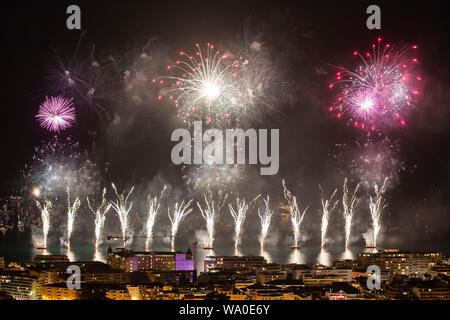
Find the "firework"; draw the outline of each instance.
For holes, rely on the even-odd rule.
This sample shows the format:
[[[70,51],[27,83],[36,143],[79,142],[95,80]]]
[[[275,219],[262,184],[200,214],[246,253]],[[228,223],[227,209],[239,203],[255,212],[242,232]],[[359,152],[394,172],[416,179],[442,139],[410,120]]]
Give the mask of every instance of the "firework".
[[[155,223],[155,220],[160,208],[162,198],[165,192],[166,188],[165,184],[163,188],[159,197],[151,197],[151,195],[148,195],[147,201],[149,206],[148,210],[146,226],[146,251],[148,251],[152,241],[153,237],[153,227]]]
[[[261,251],[265,250],[264,249],[265,241],[267,237],[273,213],[273,209],[272,211],[269,203],[270,199],[268,195],[267,198],[263,199],[264,203],[265,206],[262,214],[261,215],[261,211],[258,207],[258,214],[260,218],[261,226],[260,243]]]
[[[239,197],[236,197],[236,210],[230,202],[228,205],[231,216],[233,217],[235,224],[235,247],[236,253],[240,241],[241,231],[242,231],[242,227],[246,218],[247,211],[248,211],[252,203],[257,200],[260,196],[259,194],[258,196],[248,203],[246,202],[245,198],[241,199]]]
[[[106,194],[106,188],[104,188],[102,194],[102,200],[100,204],[97,208],[93,208],[88,197],[87,198],[88,207],[95,217],[95,238],[96,236],[95,246],[96,250],[97,250],[100,244],[101,239],[101,235],[104,225],[107,213],[108,213],[111,207],[111,204],[107,201],[105,196]]]
[[[347,119],[356,127],[371,130],[379,130],[381,126],[406,125],[406,119],[410,111],[416,104],[421,91],[422,76],[415,72],[418,60],[412,53],[418,47],[415,45],[398,50],[393,46],[389,44],[382,45],[381,38],[378,38],[377,44],[372,44],[372,51],[363,55],[356,51],[352,54],[359,57],[362,61],[358,68],[354,71],[343,69],[336,73],[336,82],[330,84],[329,88],[337,88],[339,92],[333,105],[328,110],[337,114],[337,118],[343,118],[348,113]]]
[[[294,245],[290,248],[299,248],[298,242],[300,237],[300,227],[306,213],[309,207],[306,207],[301,214],[298,206],[296,197],[292,195],[292,194],[287,188],[284,180],[282,180],[284,192],[284,196],[288,204],[290,212],[290,218],[294,235]]]
[[[121,194],[119,194],[116,187],[114,183],[112,183],[112,187],[114,190],[117,198],[116,202],[110,202],[112,207],[116,212],[118,216],[120,221],[123,241],[123,245],[125,248],[127,237],[126,239],[126,235],[128,228],[128,215],[133,205],[132,201],[128,206],[128,200],[130,196],[134,189],[134,185],[125,197],[125,191]]]
[[[40,126],[50,131],[54,132],[58,132],[66,129],[71,127],[74,123],[76,119],[75,113],[75,109],[73,106],[73,98],[67,99],[61,96],[47,98],[40,105],[38,114],[36,116],[37,121],[39,122]]]
[[[380,220],[382,212],[387,206],[387,204],[384,204],[384,200],[383,196],[386,190],[387,183],[388,179],[386,177],[380,189],[376,183],[374,187],[375,196],[370,195],[369,200],[369,207],[372,220],[373,232],[373,241],[372,245],[375,249],[377,245],[377,237],[381,228]]]
[[[52,202],[49,200],[45,200],[42,205],[39,201],[36,201],[37,206],[38,208],[41,212],[42,225],[43,235],[43,248],[47,248],[47,237],[50,226],[50,214],[49,210],[52,208]]]
[[[322,197],[321,202],[322,206],[321,215],[322,213],[321,226],[321,248],[324,248],[325,244],[326,235],[328,228],[329,219],[330,215],[334,210],[336,208],[339,201],[337,199],[333,204],[333,199],[337,192],[336,188],[329,199],[325,199],[324,194],[324,193],[321,187],[320,188],[322,192]]]
[[[343,192],[343,198],[342,202],[343,206],[343,215],[345,223],[345,248],[348,249],[349,245],[351,229],[352,220],[357,199],[356,195],[360,186],[359,182],[349,198],[349,192],[347,184],[347,176],[344,181]]]
[[[81,202],[79,198],[77,197],[71,205],[70,196],[70,190],[71,189],[67,188],[68,209],[67,210],[67,247],[70,248],[70,241],[73,230],[75,218],[76,218]]]
[[[175,252],[175,238],[178,232],[178,229],[180,224],[184,219],[187,215],[191,213],[193,209],[190,206],[193,200],[191,200],[185,204],[185,203],[184,199],[180,204],[176,201],[174,208],[172,216],[171,213],[170,208],[168,208],[168,215],[171,222],[171,250]]]
[[[204,207],[203,209],[199,202],[197,202],[197,205],[202,215],[206,222],[207,229],[208,235],[208,242],[205,247],[205,249],[212,249],[213,247],[215,228],[214,230],[215,221],[218,215],[225,204],[225,203],[229,195],[221,190],[214,192],[208,187],[206,192],[203,193]]]

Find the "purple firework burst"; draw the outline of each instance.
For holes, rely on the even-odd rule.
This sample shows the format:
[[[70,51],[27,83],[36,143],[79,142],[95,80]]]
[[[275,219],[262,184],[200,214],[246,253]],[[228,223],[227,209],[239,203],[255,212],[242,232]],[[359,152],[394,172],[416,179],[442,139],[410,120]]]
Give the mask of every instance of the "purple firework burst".
[[[40,126],[50,131],[54,132],[58,132],[66,129],[72,126],[76,119],[75,113],[75,109],[73,106],[73,98],[68,99],[61,96],[57,96],[48,98],[48,97],[41,103],[38,114],[36,116],[37,121],[39,122]]]

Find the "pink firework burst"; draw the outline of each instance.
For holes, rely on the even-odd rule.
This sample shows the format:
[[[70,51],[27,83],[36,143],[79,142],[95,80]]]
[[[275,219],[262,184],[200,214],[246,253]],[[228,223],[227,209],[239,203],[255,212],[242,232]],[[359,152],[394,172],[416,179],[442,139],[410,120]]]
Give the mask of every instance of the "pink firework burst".
[[[370,130],[377,130],[381,127],[398,125],[405,126],[408,114],[414,107],[421,92],[422,77],[415,72],[418,60],[413,54],[418,47],[414,45],[397,50],[390,44],[381,44],[382,38],[377,38],[377,44],[372,44],[372,51],[364,54],[354,51],[353,55],[359,57],[362,63],[353,71],[343,68],[336,73],[336,81],[330,84],[328,88],[339,90],[334,103],[328,110],[336,113],[337,118],[344,118],[358,128]]]
[[[37,113],[36,118],[41,127],[53,132],[58,132],[66,129],[72,126],[76,119],[75,113],[75,109],[73,106],[73,98],[68,99],[61,96],[56,97],[47,98],[40,104],[38,115]]]

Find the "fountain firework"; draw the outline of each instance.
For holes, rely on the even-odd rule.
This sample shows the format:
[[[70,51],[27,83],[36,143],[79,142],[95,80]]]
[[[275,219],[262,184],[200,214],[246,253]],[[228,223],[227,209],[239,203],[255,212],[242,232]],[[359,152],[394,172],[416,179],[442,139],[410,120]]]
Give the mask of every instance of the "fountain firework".
[[[37,206],[40,211],[41,211],[42,224],[43,234],[43,243],[42,248],[46,249],[47,247],[47,237],[50,226],[50,213],[49,211],[52,207],[52,202],[49,200],[44,200],[43,204],[42,204],[38,201],[36,201]]]
[[[298,242],[300,237],[300,227],[306,213],[309,207],[306,207],[301,214],[297,203],[296,197],[292,195],[292,194],[287,188],[284,180],[282,180],[284,192],[284,196],[288,204],[290,212],[290,219],[294,235],[294,244],[290,247],[294,249],[299,248]]]
[[[375,198],[370,195],[369,200],[369,207],[372,220],[373,232],[373,242],[370,247],[376,248],[377,244],[377,237],[381,228],[380,221],[381,216],[383,209],[387,207],[387,204],[384,204],[384,200],[383,195],[385,193],[388,179],[386,177],[380,189],[376,183],[374,187],[375,194]]]
[[[208,235],[208,242],[204,248],[207,249],[213,249],[214,235],[214,227],[215,221],[221,210],[225,204],[228,197],[228,193],[225,193],[221,190],[214,192],[208,187],[206,192],[203,193],[203,197],[205,204],[203,209],[199,202],[197,202],[197,205],[202,215],[206,222],[207,229]]]
[[[235,250],[237,251],[238,246],[240,241],[240,236],[243,224],[246,218],[246,214],[250,207],[253,202],[257,200],[260,196],[259,194],[258,196],[248,203],[247,204],[245,198],[241,199],[237,195],[236,200],[236,210],[230,202],[228,205],[229,209],[235,223]]]
[[[106,186],[103,190],[101,203],[98,207],[94,209],[91,205],[89,198],[87,196],[87,201],[90,211],[94,214],[95,218],[95,233],[96,239],[95,244],[95,248],[98,249],[101,239],[101,234],[103,229],[106,216],[109,211],[111,207],[111,204],[107,201],[105,196],[106,194]]]
[[[71,205],[70,196],[70,190],[68,187],[67,189],[68,208],[67,211],[67,248],[70,249],[70,244],[71,236],[73,231],[74,223],[76,217],[81,203],[80,199],[77,197]]]
[[[190,206],[193,200],[191,200],[185,204],[185,203],[184,199],[180,204],[176,201],[175,206],[173,212],[173,217],[170,212],[170,207],[168,210],[168,215],[171,222],[171,250],[175,252],[175,238],[177,234],[178,230],[180,224],[187,215],[191,213],[193,209]]]
[[[122,236],[124,249],[126,245],[126,233],[128,229],[128,215],[132,207],[133,203],[131,201],[128,207],[127,203],[129,198],[134,189],[134,185],[129,192],[125,197],[125,191],[121,194],[119,194],[116,187],[114,183],[112,183],[112,187],[114,190],[117,198],[116,202],[110,202],[112,207],[116,212],[118,214],[121,226]]]
[[[357,202],[357,198],[356,195],[360,186],[359,182],[349,198],[349,192],[347,183],[348,179],[347,180],[347,176],[344,181],[343,192],[343,198],[342,202],[343,206],[343,215],[345,223],[345,248],[348,249],[349,245],[351,229],[352,220],[354,213],[355,206]]]
[[[322,196],[321,202],[322,206],[322,211],[321,232],[321,248],[324,248],[326,235],[328,228],[329,219],[330,215],[336,208],[339,202],[339,200],[337,200],[332,204],[334,196],[335,196],[337,192],[336,188],[333,193],[329,199],[325,199],[324,194],[324,193],[321,187],[319,186],[321,190]]]
[[[148,195],[148,199],[147,199],[149,207],[148,212],[146,226],[146,242],[145,246],[147,252],[148,251],[153,237],[153,228],[157,214],[158,214],[163,196],[166,190],[166,186],[164,185],[163,189],[159,197],[151,197],[151,195]]]
[[[271,221],[271,218],[273,214],[273,210],[270,209],[270,205],[269,203],[270,199],[268,195],[267,198],[263,199],[265,206],[263,213],[261,215],[261,211],[258,207],[258,214],[260,218],[261,224],[261,231],[260,240],[261,252],[265,251],[264,250],[264,247],[265,241],[267,237]]]

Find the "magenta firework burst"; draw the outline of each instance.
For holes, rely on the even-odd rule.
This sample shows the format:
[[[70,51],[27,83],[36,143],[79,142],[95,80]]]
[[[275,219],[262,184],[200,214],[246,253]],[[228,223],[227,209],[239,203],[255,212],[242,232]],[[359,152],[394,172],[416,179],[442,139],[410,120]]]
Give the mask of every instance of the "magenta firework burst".
[[[335,81],[329,84],[329,88],[338,90],[334,104],[329,107],[329,111],[335,113],[337,118],[343,118],[356,127],[369,130],[377,130],[387,126],[405,126],[407,117],[410,111],[416,104],[421,92],[421,86],[422,76],[415,71],[419,59],[414,55],[417,45],[410,46],[397,50],[392,44],[382,44],[382,38],[377,38],[377,44],[372,44],[372,51],[364,54],[354,51],[353,55],[362,59],[355,71],[343,68],[337,72]]]
[[[58,132],[66,129],[72,126],[76,119],[75,113],[75,109],[73,106],[73,98],[68,99],[61,96],[56,97],[48,97],[41,103],[38,114],[36,116],[37,121],[39,122],[40,126],[50,131],[54,132]]]

